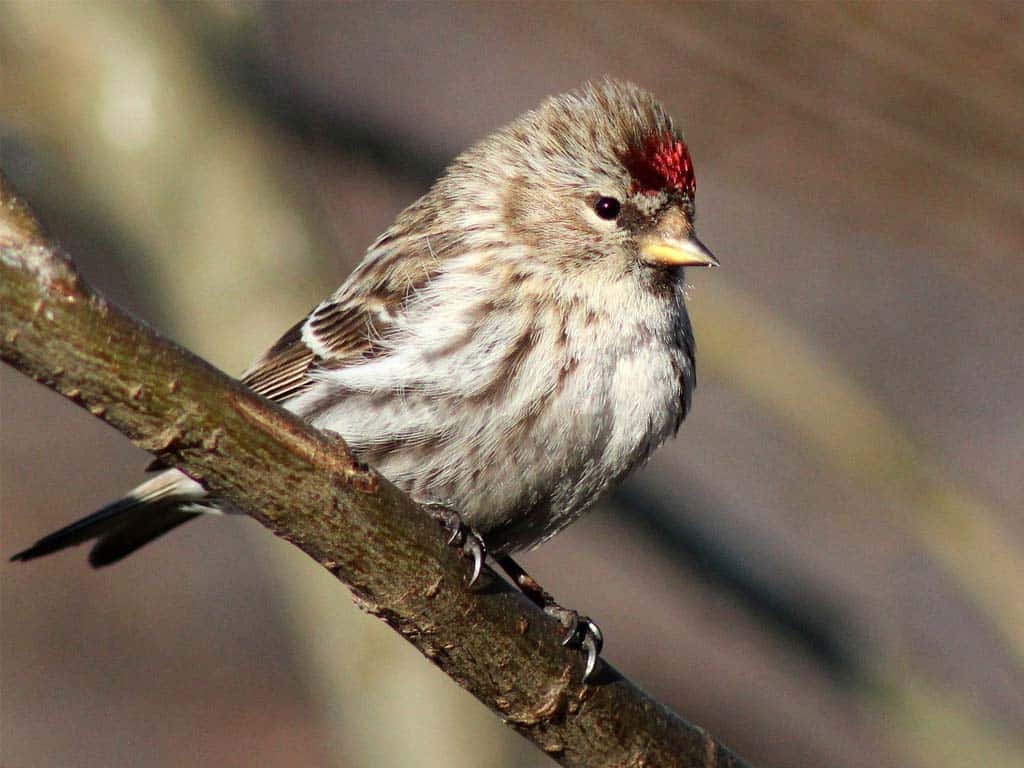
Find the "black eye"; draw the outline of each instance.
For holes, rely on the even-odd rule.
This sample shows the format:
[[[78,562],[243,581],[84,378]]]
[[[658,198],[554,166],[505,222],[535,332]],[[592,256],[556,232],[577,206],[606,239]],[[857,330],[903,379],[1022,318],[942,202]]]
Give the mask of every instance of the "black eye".
[[[614,220],[619,215],[621,206],[619,201],[612,197],[601,197],[594,203],[594,210],[599,217],[606,220]]]

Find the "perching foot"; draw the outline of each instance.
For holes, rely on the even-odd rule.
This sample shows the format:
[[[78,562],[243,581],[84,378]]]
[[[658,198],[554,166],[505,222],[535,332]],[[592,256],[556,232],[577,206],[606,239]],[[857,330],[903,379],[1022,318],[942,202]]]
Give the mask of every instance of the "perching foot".
[[[565,646],[584,651],[586,655],[583,679],[585,683],[590,681],[597,664],[603,645],[603,635],[598,625],[588,617],[580,615],[577,611],[561,606],[523,569],[510,556],[502,555],[494,559],[528,598],[549,615],[557,619],[567,629],[567,634],[561,643]]]
[[[447,544],[451,546],[460,548],[465,556],[473,558],[473,567],[468,586],[473,586],[479,577],[487,555],[486,547],[483,540],[479,534],[463,522],[460,515],[454,510],[439,504],[425,504],[425,508],[450,535]]]

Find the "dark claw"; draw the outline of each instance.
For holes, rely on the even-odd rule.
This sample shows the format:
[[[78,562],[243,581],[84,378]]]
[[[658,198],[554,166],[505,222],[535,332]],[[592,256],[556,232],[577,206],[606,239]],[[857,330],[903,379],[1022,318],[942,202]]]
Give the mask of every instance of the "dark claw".
[[[603,645],[603,639],[601,635],[600,630],[592,621],[588,623],[593,632],[588,632],[584,638],[582,644],[582,649],[586,651],[587,657],[583,678],[583,682],[586,683],[590,681]]]
[[[472,574],[467,586],[473,586],[480,576],[487,554],[486,547],[482,538],[472,529],[466,528],[465,539],[462,547],[464,553],[472,557],[474,562]]]
[[[603,648],[603,635],[599,626],[588,617],[579,615],[576,611],[553,605],[545,609],[559,620],[570,630],[562,642],[563,646],[582,650],[586,652],[586,661],[583,682],[589,682],[596,667],[597,661]]]
[[[508,555],[499,555],[494,559],[497,563],[532,602],[558,621],[569,631],[562,644],[568,647],[584,650],[587,655],[583,679],[584,683],[590,682],[603,646],[603,635],[597,624],[587,617],[582,617],[575,611],[559,605],[553,599],[531,576]]]
[[[487,554],[486,546],[481,536],[475,531],[464,523],[458,513],[449,508],[438,505],[428,505],[427,509],[450,534],[446,544],[450,546],[460,547],[465,555],[473,558],[473,569],[468,585],[473,586],[477,581],[481,573]]]

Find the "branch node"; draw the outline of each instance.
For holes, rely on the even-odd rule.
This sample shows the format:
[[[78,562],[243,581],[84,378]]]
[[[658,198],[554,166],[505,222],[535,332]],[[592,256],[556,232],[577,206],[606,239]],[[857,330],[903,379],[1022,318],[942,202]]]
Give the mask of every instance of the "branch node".
[[[210,452],[216,452],[219,444],[225,434],[223,429],[217,428],[204,438],[202,444],[204,449]]]
[[[430,599],[434,598],[439,593],[441,585],[443,581],[443,576],[439,576],[436,581],[430,584],[424,592],[424,596]]]
[[[167,452],[179,444],[184,436],[184,426],[187,420],[186,416],[182,415],[172,424],[168,426],[155,435],[137,440],[136,444],[145,450],[158,455]]]
[[[332,481],[368,494],[376,492],[379,487],[379,476],[370,468],[354,459],[343,439],[335,433],[321,431],[318,436],[311,436],[304,426],[297,424],[291,415],[268,407],[261,403],[255,406],[247,399],[232,393],[229,397],[229,402],[242,417],[265,432],[279,442],[289,447],[293,452],[320,467],[330,474]]]
[[[569,689],[571,685],[572,671],[571,666],[566,666],[557,682],[550,688],[537,707],[508,715],[507,720],[517,725],[532,727],[542,723],[551,722],[562,718],[567,710]]]

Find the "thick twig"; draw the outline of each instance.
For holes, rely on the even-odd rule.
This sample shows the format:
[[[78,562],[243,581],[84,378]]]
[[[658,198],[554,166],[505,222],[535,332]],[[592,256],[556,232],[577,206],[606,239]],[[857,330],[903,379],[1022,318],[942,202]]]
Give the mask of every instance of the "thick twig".
[[[82,281],[70,260],[43,237],[30,212],[18,201],[0,174],[0,356],[15,368],[68,397],[171,465],[175,465],[249,513],[270,530],[295,544],[348,585],[360,606],[384,620],[497,715],[561,763],[570,766],[741,766],[742,762],[700,729],[675,716],[605,664],[593,685],[581,684],[581,658],[558,644],[564,630],[488,570],[474,592],[466,589],[467,564],[443,544],[441,531],[409,499],[371,469],[355,463],[342,441],[315,430],[107,303]]]

